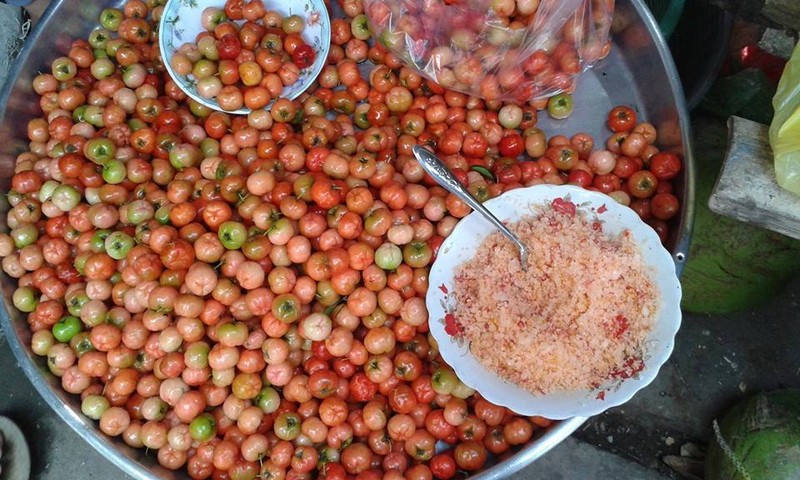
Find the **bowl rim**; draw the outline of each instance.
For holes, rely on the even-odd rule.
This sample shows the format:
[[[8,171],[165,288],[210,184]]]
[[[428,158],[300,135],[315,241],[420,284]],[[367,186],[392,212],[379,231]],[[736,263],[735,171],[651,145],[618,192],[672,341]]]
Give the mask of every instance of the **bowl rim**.
[[[163,58],[162,62],[169,76],[176,84],[180,90],[193,100],[212,110],[233,115],[246,115],[252,112],[252,109],[245,107],[232,111],[225,110],[220,107],[217,100],[205,98],[193,91],[184,89],[180,76],[173,70],[170,59],[172,55],[168,45],[168,36],[160,34],[166,31],[168,20],[167,12],[172,12],[171,7],[180,9],[187,6],[184,0],[166,0],[162,15],[159,21],[159,27],[158,46]],[[278,97],[293,100],[303,94],[312,85],[323,69],[326,64],[326,58],[330,49],[331,35],[330,16],[324,0],[306,0],[310,3],[314,4],[320,13],[321,26],[323,33],[320,37],[320,50],[309,74],[304,76],[304,80],[307,84],[290,95]],[[268,110],[275,101],[274,97],[262,110]],[[266,0],[265,5],[270,2],[281,4],[283,0]],[[223,0],[214,3],[224,3]]]

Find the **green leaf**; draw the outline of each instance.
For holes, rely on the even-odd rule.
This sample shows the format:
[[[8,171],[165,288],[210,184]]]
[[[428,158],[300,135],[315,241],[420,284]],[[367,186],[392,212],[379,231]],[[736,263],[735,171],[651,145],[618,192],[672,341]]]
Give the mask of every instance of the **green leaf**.
[[[476,172],[492,182],[496,182],[494,176],[490,170],[482,166],[478,165],[474,165],[469,169]]]

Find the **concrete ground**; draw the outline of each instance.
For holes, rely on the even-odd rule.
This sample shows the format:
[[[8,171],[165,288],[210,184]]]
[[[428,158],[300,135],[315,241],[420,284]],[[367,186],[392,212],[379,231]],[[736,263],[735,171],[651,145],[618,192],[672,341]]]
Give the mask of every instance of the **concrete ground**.
[[[31,24],[22,9],[10,6],[0,3],[0,36],[0,85],[1,85],[9,69],[9,64],[21,47],[28,32]]]
[[[712,420],[740,397],[757,390],[800,386],[800,323],[795,321],[800,293],[800,278],[788,284],[786,290],[768,305],[731,315],[715,316],[685,314],[674,353],[654,383],[638,394],[628,404],[591,419],[571,437],[540,459],[512,477],[519,480],[604,480],[608,479],[653,480],[692,478],[688,468],[681,477],[664,462],[665,457],[689,466],[699,464],[693,457],[700,454],[710,435]],[[14,420],[26,434],[32,457],[32,480],[107,479],[126,479],[130,478],[98,454],[49,409],[20,370],[0,330],[0,409],[0,414]],[[4,4],[0,4],[0,22],[12,22],[17,14]],[[35,0],[30,11],[35,19],[48,0]],[[5,65],[0,65],[0,83],[6,71]],[[8,51],[0,49],[0,57]]]

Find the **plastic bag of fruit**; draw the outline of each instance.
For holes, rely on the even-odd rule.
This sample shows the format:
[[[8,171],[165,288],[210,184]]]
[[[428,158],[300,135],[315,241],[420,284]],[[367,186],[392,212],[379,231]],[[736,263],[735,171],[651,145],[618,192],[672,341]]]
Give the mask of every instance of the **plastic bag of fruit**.
[[[610,49],[609,34],[615,0],[364,0],[365,10],[373,32],[379,42],[421,73],[444,87],[489,100],[513,101],[520,103],[544,99],[559,93],[572,91],[580,74],[606,55]]]

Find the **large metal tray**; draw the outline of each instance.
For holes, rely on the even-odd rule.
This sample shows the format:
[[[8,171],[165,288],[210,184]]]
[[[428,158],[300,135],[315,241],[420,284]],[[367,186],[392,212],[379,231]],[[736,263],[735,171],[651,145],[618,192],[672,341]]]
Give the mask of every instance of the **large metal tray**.
[[[668,49],[660,33],[656,22],[641,0],[617,0],[612,53],[583,76],[575,95],[576,108],[572,116],[563,121],[551,121],[543,114],[541,124],[550,134],[586,131],[602,142],[610,133],[604,126],[605,115],[614,104],[634,105],[640,116],[658,126],[661,138],[667,140],[668,148],[683,153],[686,165],[676,191],[684,207],[680,217],[673,223],[667,244],[675,260],[678,272],[682,271],[690,238],[694,196],[692,157],[689,142],[689,117],[680,81]],[[115,1],[53,0],[34,28],[11,70],[0,94],[0,189],[6,190],[14,170],[15,156],[26,149],[26,125],[28,120],[39,114],[38,100],[31,86],[32,79],[39,71],[46,71],[54,57],[67,54],[72,39],[85,37],[97,24],[98,15],[103,8],[123,3]],[[22,369],[51,408],[90,445],[130,476],[145,479],[185,479],[187,475],[161,468],[153,456],[100,433],[95,423],[80,414],[80,399],[63,391],[58,378],[49,373],[43,358],[35,356],[30,349],[31,334],[23,317],[11,307],[10,298],[14,288],[12,281],[3,275],[1,287],[5,302],[0,310],[0,324]],[[489,467],[473,477],[484,479],[505,478],[534,461],[557,445],[585,422],[586,418],[573,418],[558,423],[513,455]]]

